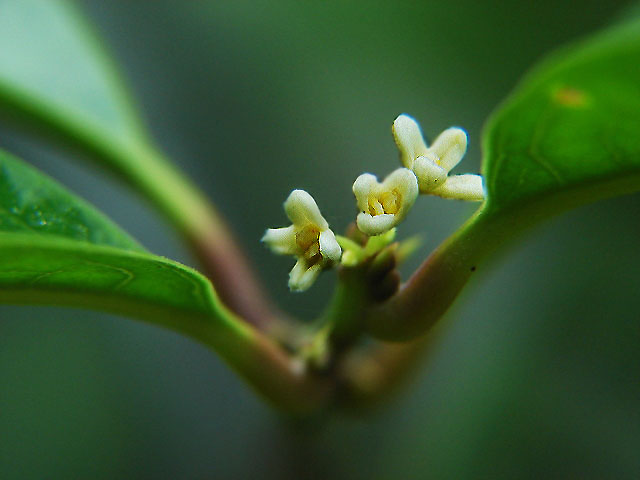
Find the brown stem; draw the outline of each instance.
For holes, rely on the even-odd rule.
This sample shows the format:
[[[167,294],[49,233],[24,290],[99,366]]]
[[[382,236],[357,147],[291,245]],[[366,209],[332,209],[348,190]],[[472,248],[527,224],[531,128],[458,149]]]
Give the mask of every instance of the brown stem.
[[[345,407],[367,407],[376,405],[407,380],[407,378],[416,366],[423,352],[426,340],[419,339],[406,343],[390,343],[373,346],[364,352],[354,352],[341,364],[340,377],[342,386],[340,400]]]
[[[375,407],[385,401],[411,380],[422,360],[431,353],[444,328],[434,328],[428,334],[408,342],[400,343],[379,342],[360,350],[351,352],[343,361],[338,372],[338,379],[340,388],[337,400],[341,406],[358,409]]]
[[[196,236],[186,236],[201,263],[207,276],[212,282],[218,295],[225,305],[242,319],[264,331],[269,330],[273,325],[283,321],[284,314],[278,312],[265,295],[262,287],[259,283],[245,256],[233,238],[228,227],[221,227],[222,220],[218,220],[216,227],[203,231]]]

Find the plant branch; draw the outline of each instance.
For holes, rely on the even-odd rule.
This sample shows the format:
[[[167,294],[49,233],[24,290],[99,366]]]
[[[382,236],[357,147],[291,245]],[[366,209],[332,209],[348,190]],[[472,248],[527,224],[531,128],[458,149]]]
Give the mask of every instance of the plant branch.
[[[430,330],[449,308],[469,279],[478,268],[479,263],[494,246],[495,225],[492,218],[482,214],[484,210],[479,210],[465,225],[436,249],[414,273],[395,295],[382,305],[372,308],[368,313],[368,324],[370,332],[376,337],[383,340],[401,341],[413,339]]]
[[[431,336],[426,336],[409,342],[401,343],[379,343],[362,350],[356,350],[347,355],[341,365],[338,374],[340,385],[340,395],[337,400],[345,406],[353,408],[372,407],[382,402],[405,383],[414,371],[431,343]]]
[[[143,159],[141,167],[127,171],[127,177],[159,207],[184,236],[202,263],[218,294],[225,304],[245,321],[264,329],[283,315],[278,313],[266,297],[263,290],[227,224],[206,197],[156,150],[144,148],[133,153],[139,159]],[[143,168],[146,163],[150,164],[152,176]]]

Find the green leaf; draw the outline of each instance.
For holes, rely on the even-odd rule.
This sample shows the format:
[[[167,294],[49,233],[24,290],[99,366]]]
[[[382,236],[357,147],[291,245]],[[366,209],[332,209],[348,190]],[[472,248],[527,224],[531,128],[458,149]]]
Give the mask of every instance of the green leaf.
[[[309,377],[302,377],[291,367],[288,355],[259,332],[240,320],[222,305],[207,278],[189,267],[145,252],[139,245],[105,217],[52,180],[13,157],[0,151],[0,303],[60,305],[98,309],[134,317],[191,337],[212,348],[259,391],[278,405],[293,411],[306,411],[325,399],[323,383]]]
[[[97,309],[105,309],[157,322],[160,318],[164,324],[173,316],[179,321],[183,321],[192,314],[215,317],[215,298],[209,282],[202,276],[189,268],[166,259],[142,252],[130,251],[66,239],[54,236],[48,237],[26,233],[0,233],[0,301],[12,303],[39,303],[81,306]]]
[[[33,303],[57,303],[105,308],[148,318],[148,310],[158,316],[157,311],[181,311],[208,316],[217,316],[217,302],[208,280],[193,270],[169,260],[146,253],[142,247],[112,222],[86,202],[74,196],[57,183],[16,158],[0,150],[0,300]]]
[[[370,331],[381,339],[394,340],[412,338],[430,329],[446,311],[483,260],[520,232],[544,219],[574,207],[603,198],[640,191],[640,20],[634,20],[553,54],[529,74],[515,91],[493,115],[486,127],[483,144],[485,156],[483,166],[487,199],[479,211],[460,229],[442,244],[416,272],[401,291],[385,305],[373,309],[369,321]]]
[[[527,205],[528,210],[536,216],[550,215],[581,203],[640,189],[640,45],[640,21],[635,21],[605,33],[576,47],[572,47],[552,56],[527,77],[515,92],[493,116],[486,129],[484,141],[485,152],[484,173],[488,196],[486,212],[495,215]],[[532,204],[540,206],[533,211]]]
[[[24,125],[76,149],[113,170],[154,202],[185,236],[208,265],[222,297],[230,307],[254,323],[266,320],[269,308],[226,227],[206,198],[152,144],[136,115],[129,96],[113,64],[88,25],[69,0],[0,0],[0,117],[16,125]],[[75,210],[64,216],[61,191],[50,185],[40,195],[24,181],[15,189],[18,179],[7,178],[6,232],[0,227],[0,302],[59,304],[103,309],[135,317],[182,332],[212,348],[256,389],[279,406],[294,411],[310,410],[325,401],[330,391],[322,379],[299,374],[286,351],[230,312],[218,299],[209,280],[190,268],[143,252],[123,234],[106,227],[106,220],[75,199],[69,205],[83,215],[74,218]],[[11,216],[18,211],[20,219],[30,211],[37,212],[35,220],[19,221]],[[87,226],[87,232],[74,233],[73,225]],[[53,225],[37,225],[41,218]]]
[[[136,251],[144,251],[141,246],[112,222],[86,202],[71,194],[56,182],[42,174],[32,167],[4,152],[0,151],[0,233],[26,233],[41,237],[55,236],[94,244],[105,245]]]
[[[230,257],[240,257],[233,251],[233,241],[228,238],[222,221],[208,201],[164,156],[152,143],[141,123],[129,94],[114,63],[87,21],[70,0],[0,0],[0,117],[12,124],[27,128],[81,152],[119,175],[151,200],[187,238],[201,257],[207,257],[218,243],[225,245]],[[237,261],[227,262],[237,268]]]
[[[0,303],[63,305],[103,310],[137,318],[187,335],[211,347],[263,390],[271,389],[269,381],[260,379],[260,368],[246,360],[251,355],[269,355],[260,349],[261,339],[221,304],[209,280],[195,270],[167,259],[147,253],[140,245],[89,204],[66,191],[62,186],[16,158],[0,150]],[[255,365],[265,365],[262,360]]]
[[[197,272],[162,258],[146,254],[139,244],[92,207],[37,171],[5,153],[0,152],[0,233],[2,264],[2,300],[9,301],[59,303],[109,309],[159,322],[183,322],[193,313],[219,319],[229,319],[214,294],[209,281]],[[0,113],[10,121],[23,122],[83,150],[104,163],[144,190],[176,219],[180,216],[202,228],[204,203],[149,144],[129,96],[114,65],[88,24],[72,2],[65,0],[2,0],[0,4],[0,97]]]
[[[118,227],[88,204],[68,192],[54,181],[10,155],[0,151],[0,303],[59,305],[103,310],[139,319],[186,335],[213,349],[256,389],[280,407],[296,411],[306,411],[325,401],[328,390],[319,379],[299,375],[286,352],[248,324],[240,320],[221,303],[209,280],[195,270],[170,260],[146,252]],[[252,299],[241,297],[246,303]]]
[[[18,112],[27,117],[40,117],[40,120],[67,130],[94,131],[119,141],[131,143],[144,137],[138,118],[133,109],[131,101],[110,60],[81,16],[73,3],[66,0],[3,0],[1,5],[0,26],[0,90],[0,105],[6,111]]]

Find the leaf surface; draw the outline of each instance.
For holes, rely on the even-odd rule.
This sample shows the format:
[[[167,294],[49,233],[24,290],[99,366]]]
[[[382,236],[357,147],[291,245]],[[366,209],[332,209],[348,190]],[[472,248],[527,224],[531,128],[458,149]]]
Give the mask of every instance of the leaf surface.
[[[6,303],[16,299],[21,303],[49,303],[102,308],[136,316],[144,315],[146,311],[158,311],[162,308],[169,308],[175,313],[180,310],[205,316],[213,313],[212,303],[214,298],[209,282],[197,272],[175,262],[143,252],[136,252],[59,238],[21,233],[1,233],[0,238],[0,296]]]
[[[486,127],[484,142],[485,151],[484,172],[488,196],[486,213],[495,214],[525,206],[536,216],[550,215],[579,204],[640,189],[640,21],[634,21],[603,33],[579,45],[568,48],[550,57],[524,79],[519,87],[495,113]],[[539,211],[533,210],[531,204],[539,205]]]
[[[40,237],[62,237],[87,243],[112,246],[127,250],[144,251],[141,246],[106,217],[85,201],[70,193],[55,181],[39,172],[35,169],[7,153],[0,151],[0,233],[22,233]]]

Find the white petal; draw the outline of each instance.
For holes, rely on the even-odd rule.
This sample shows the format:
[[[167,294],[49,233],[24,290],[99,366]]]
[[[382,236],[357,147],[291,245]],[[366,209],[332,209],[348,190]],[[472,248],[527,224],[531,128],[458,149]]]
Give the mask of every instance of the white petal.
[[[443,168],[435,163],[436,159],[432,153],[428,155],[419,157],[414,164],[414,167],[413,171],[418,180],[420,192],[425,193],[429,193],[444,184],[447,178],[447,171]]]
[[[411,170],[404,168],[398,168],[386,177],[382,184],[383,191],[397,191],[400,195],[401,204],[396,215],[396,224],[402,220],[413,205],[418,195],[418,181],[415,174]]]
[[[332,261],[335,262],[339,261],[341,256],[342,251],[340,245],[339,245],[333,232],[329,229],[320,232],[319,239],[320,252],[323,257]]]
[[[467,135],[465,131],[459,128],[453,127],[442,132],[433,143],[429,150],[435,153],[439,159],[439,165],[443,167],[447,173],[453,169],[460,161],[466,152],[467,146]]]
[[[306,261],[300,258],[290,272],[288,285],[291,291],[299,291],[299,292],[307,290],[314,282],[322,270],[322,265],[316,264],[308,268]]]
[[[293,225],[285,228],[271,229],[267,230],[261,240],[262,242],[266,243],[273,252],[280,254],[298,254],[300,250],[296,243],[295,232],[295,228]]]
[[[396,118],[392,127],[392,131],[395,142],[400,152],[401,161],[405,167],[411,169],[416,158],[426,153],[427,147],[418,123],[413,118],[406,114],[402,114]]]
[[[480,201],[484,200],[483,178],[479,175],[469,174],[459,175],[449,176],[444,184],[430,193],[446,198],[473,201]]]
[[[362,212],[357,215],[356,223],[359,230],[369,236],[378,235],[387,231],[394,227],[397,222],[397,216],[392,214],[384,214],[373,216],[367,213]]]
[[[328,229],[328,224],[322,215],[315,201],[311,195],[305,191],[297,189],[291,192],[284,204],[285,212],[294,225],[299,227],[311,224],[315,225],[320,230]]]
[[[363,173],[354,182],[352,189],[357,201],[358,209],[362,211],[368,211],[369,206],[368,203],[368,198],[370,193],[378,184],[377,177],[368,173]]]

